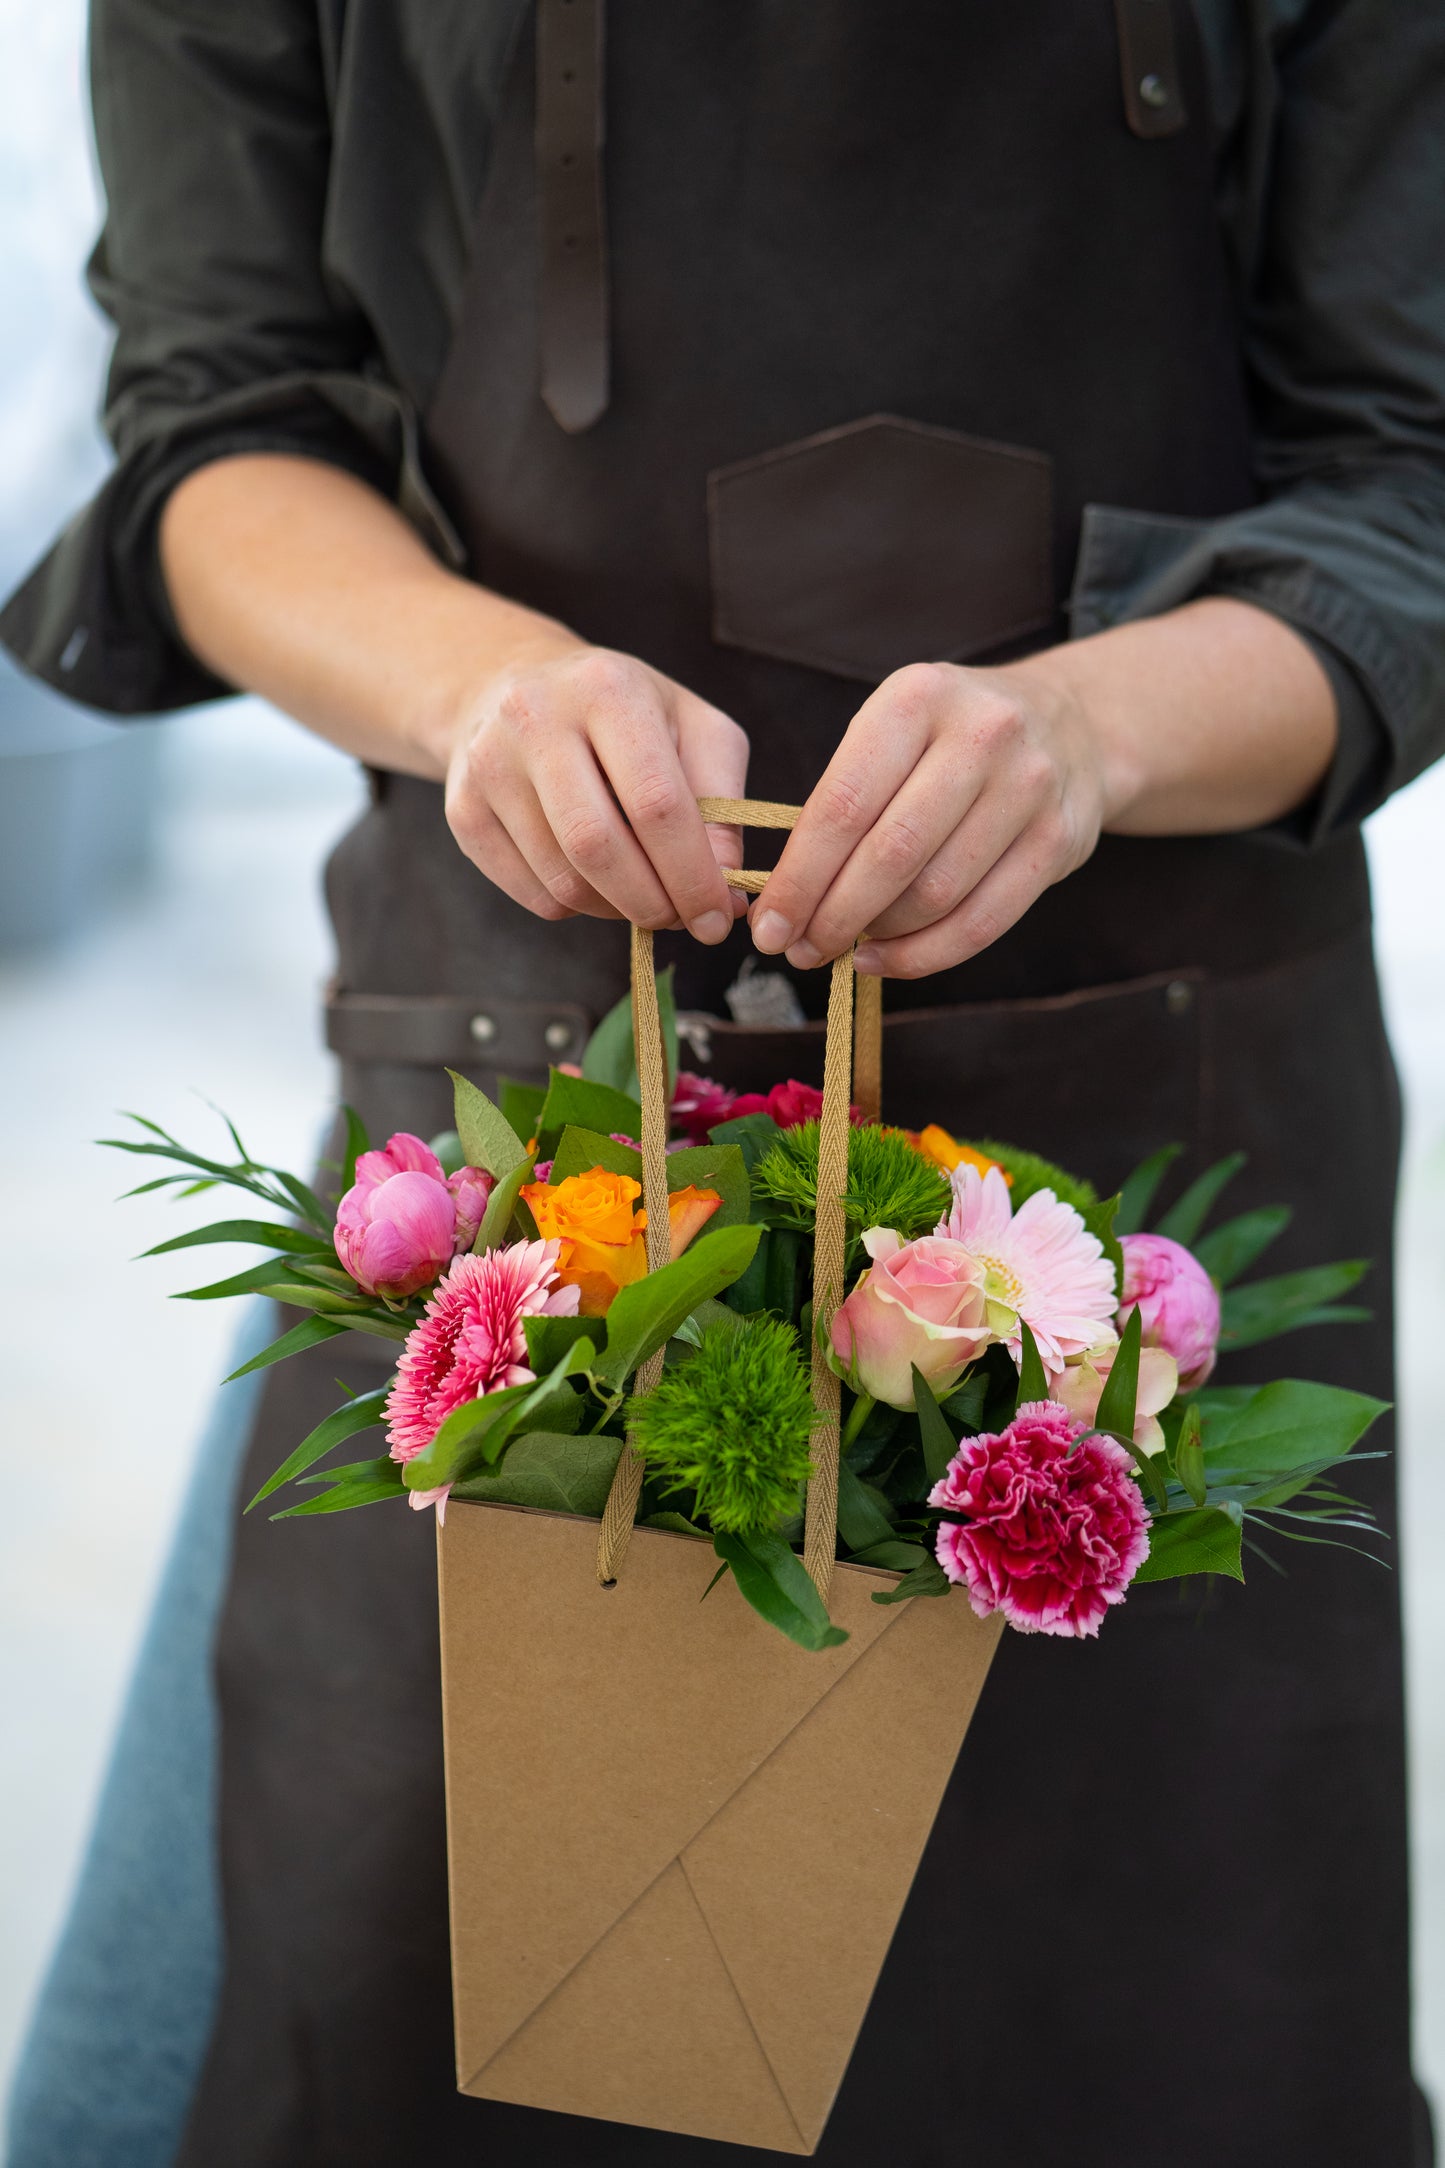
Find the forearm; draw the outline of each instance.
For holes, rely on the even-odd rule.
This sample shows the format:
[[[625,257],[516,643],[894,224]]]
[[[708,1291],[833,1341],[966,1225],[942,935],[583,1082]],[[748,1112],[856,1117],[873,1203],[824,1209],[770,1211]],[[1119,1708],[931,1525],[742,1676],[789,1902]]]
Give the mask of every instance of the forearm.
[[[1139,836],[1243,831],[1272,822],[1307,801],[1323,779],[1335,750],[1338,724],[1330,681],[1309,644],[1282,621],[1250,604],[1226,598],[1205,598],[1169,612],[1053,649],[1000,674],[1077,705],[1098,750],[1104,830]]]
[[[282,455],[249,454],[215,462],[191,474],[172,492],[161,522],[162,569],[180,630],[198,657],[229,683],[264,696],[318,734],[377,767],[443,780],[459,723],[478,684],[520,664],[581,648],[582,642],[556,622],[455,576],[437,563],[396,509],[358,479],[322,462]]]

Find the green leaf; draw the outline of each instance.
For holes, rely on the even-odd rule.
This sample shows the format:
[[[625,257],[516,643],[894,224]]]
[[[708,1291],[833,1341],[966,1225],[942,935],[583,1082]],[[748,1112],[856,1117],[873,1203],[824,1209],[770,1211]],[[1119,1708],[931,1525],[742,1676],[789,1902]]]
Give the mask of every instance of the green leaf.
[[[510,1504],[598,1519],[602,1514],[623,1445],[622,1439],[606,1435],[580,1435],[529,1429],[513,1438],[496,1467],[480,1472],[453,1486],[452,1497],[492,1504]]]
[[[581,1063],[583,1077],[637,1099],[639,1095],[631,997],[628,992],[603,1017],[590,1038]],[[673,966],[657,976],[657,994],[664,1049],[669,1103],[674,1093],[678,1066],[678,1054]]]
[[[695,1184],[699,1189],[714,1189],[722,1197],[722,1203],[707,1224],[709,1231],[748,1222],[750,1214],[751,1190],[745,1159],[737,1145],[712,1145],[686,1148],[668,1155],[667,1174],[669,1193]]]
[[[1194,1255],[1221,1287],[1227,1287],[1245,1271],[1286,1228],[1292,1217],[1290,1207],[1281,1205],[1259,1208],[1226,1222],[1200,1239],[1194,1247]]]
[[[528,1364],[538,1375],[552,1370],[578,1342],[587,1338],[595,1349],[605,1336],[606,1319],[575,1316],[536,1316],[522,1319]]]
[[[259,1354],[230,1374],[224,1382],[229,1382],[340,1335],[349,1328],[318,1316],[314,1316],[304,1320],[279,1338]]]
[[[294,1278],[272,1277],[256,1290],[267,1298],[285,1306],[345,1317],[349,1321],[356,1314],[371,1314],[375,1307],[374,1299],[356,1291],[346,1296],[335,1290]]]
[[[928,1561],[929,1555],[925,1547],[917,1542],[892,1537],[867,1548],[853,1553],[850,1563],[898,1572],[909,1572]]]
[[[1021,1356],[1018,1403],[1022,1405],[1048,1399],[1048,1383],[1035,1338],[1027,1322],[1020,1318]]]
[[[1206,1502],[1206,1481],[1201,1438],[1201,1424],[1197,1402],[1189,1402],[1185,1407],[1173,1456],[1175,1474],[1196,1507],[1202,1508]]]
[[[345,1153],[341,1174],[340,1194],[345,1195],[354,1185],[356,1178],[356,1165],[358,1158],[370,1148],[367,1128],[358,1113],[348,1105],[342,1106],[346,1129]]]
[[[1134,1577],[1134,1585],[1203,1573],[1220,1573],[1243,1582],[1240,1521],[1220,1507],[1205,1507],[1171,1513],[1150,1522],[1150,1552]]]
[[[1187,1247],[1192,1244],[1222,1191],[1246,1162],[1247,1154],[1236,1152],[1217,1162],[1196,1179],[1158,1223],[1154,1231]]]
[[[911,1370],[925,1470],[930,1486],[941,1480],[959,1447],[928,1382],[914,1365]]]
[[[504,1243],[518,1206],[520,1191],[534,1172],[531,1158],[524,1158],[505,1175],[497,1180],[490,1194],[472,1246],[473,1254],[482,1254]]]
[[[594,1349],[585,1338],[566,1351],[545,1378],[492,1392],[451,1412],[425,1450],[404,1465],[404,1481],[409,1489],[428,1489],[469,1479],[486,1465],[496,1463],[510,1439],[522,1430],[547,1429],[563,1435],[577,1431],[584,1405],[565,1379],[590,1368]]]
[[[816,1652],[846,1642],[847,1632],[831,1624],[815,1585],[791,1547],[780,1538],[768,1535],[715,1535],[714,1553],[730,1567],[743,1598],[767,1621],[804,1649]]]
[[[390,1387],[383,1387],[356,1397],[328,1416],[308,1434],[258,1491],[245,1509],[247,1513],[288,1482],[294,1480],[336,1445],[366,1428],[385,1421],[385,1404]]]
[[[346,1470],[343,1479],[318,1495],[271,1516],[272,1521],[293,1517],[311,1516],[345,1510],[404,1496],[400,1466],[387,1457],[368,1463],[359,1463]]]
[[[1094,1420],[1096,1429],[1111,1433],[1123,1441],[1132,1440],[1135,1425],[1139,1361],[1142,1330],[1141,1313],[1136,1305],[1126,1322],[1119,1345],[1099,1400]]]
[[[302,1219],[309,1222],[328,1242],[335,1217],[334,1209],[323,1202],[309,1186],[285,1170],[267,1170],[287,1193]]]
[[[222,1243],[253,1243],[298,1256],[318,1255],[324,1258],[334,1258],[333,1245],[315,1234],[281,1223],[233,1220],[215,1223],[163,1241],[141,1254],[148,1257],[170,1253],[191,1247]]]
[[[855,1553],[892,1538],[892,1516],[881,1493],[863,1481],[844,1460],[839,1467],[837,1518],[838,1531],[849,1551]]]
[[[184,1300],[210,1300],[253,1293],[281,1278],[286,1274],[300,1269],[295,1259],[282,1256],[267,1259],[231,1277],[196,1288],[177,1292],[169,1299]]]
[[[775,1144],[782,1132],[778,1124],[766,1113],[758,1112],[727,1120],[714,1126],[709,1133],[713,1144],[733,1144],[742,1151],[745,1164],[750,1175],[765,1152]]]
[[[562,1132],[556,1146],[548,1179],[550,1185],[554,1185],[599,1166],[612,1173],[628,1177],[642,1183],[642,1160],[640,1152],[599,1131],[570,1123]]]
[[[1231,1288],[1222,1298],[1221,1348],[1230,1349],[1246,1347],[1313,1322],[1339,1321],[1320,1314],[1335,1298],[1357,1284],[1371,1266],[1368,1258],[1336,1262]]]
[[[708,1535],[706,1530],[679,1512],[664,1510],[646,1516],[639,1525],[646,1526],[705,1539]],[[726,1568],[719,1568],[719,1575],[714,1577],[714,1584]]]
[[[508,1175],[528,1157],[524,1144],[500,1110],[488,1096],[458,1072],[448,1069],[454,1088],[454,1119],[467,1164],[485,1170],[499,1179]]]
[[[1139,1232],[1147,1223],[1147,1217],[1164,1174],[1183,1149],[1182,1144],[1172,1143],[1161,1147],[1142,1162],[1128,1177],[1121,1190],[1114,1222],[1116,1234]]]
[[[1311,1381],[1283,1379],[1248,1393],[1242,1402],[1220,1390],[1208,1390],[1197,1395],[1203,1426],[1205,1471],[1211,1486],[1235,1483],[1252,1484],[1271,1477],[1289,1478],[1304,1468],[1343,1459],[1389,1404],[1369,1396]]]
[[[404,1315],[391,1319],[378,1312],[359,1313],[347,1316],[346,1329],[399,1342],[407,1340],[416,1320],[413,1316]]]
[[[891,1604],[911,1599],[916,1596],[945,1596],[950,1593],[951,1584],[934,1557],[929,1556],[907,1573],[894,1589],[872,1593],[872,1602],[880,1604]]]
[[[680,1258],[619,1290],[607,1313],[607,1348],[596,1366],[600,1378],[619,1387],[641,1362],[670,1338],[680,1324],[705,1298],[717,1295],[743,1273],[757,1246],[760,1230],[752,1226],[732,1226],[713,1231],[705,1230]]]
[[[538,1121],[546,1096],[546,1088],[503,1077],[498,1079],[501,1111],[516,1134],[524,1140],[537,1137]]]
[[[614,1132],[641,1140],[641,1109],[637,1100],[599,1082],[568,1076],[554,1069],[538,1120],[538,1157],[547,1158],[554,1154],[560,1135],[569,1125],[609,1135]]]
[[[1120,1198],[1116,1195],[1083,1207],[1081,1213],[1086,1230],[1100,1241],[1104,1254],[1113,1269],[1116,1296],[1122,1295],[1123,1279],[1123,1252],[1115,1227]]]
[[[983,1428],[983,1414],[989,1387],[989,1379],[986,1369],[978,1368],[965,1377],[950,1393],[941,1405],[941,1410],[947,1422],[961,1432],[967,1429],[977,1432]]]
[[[430,1147],[447,1175],[454,1174],[467,1164],[465,1152],[457,1131],[453,1128],[439,1132],[429,1140]]]

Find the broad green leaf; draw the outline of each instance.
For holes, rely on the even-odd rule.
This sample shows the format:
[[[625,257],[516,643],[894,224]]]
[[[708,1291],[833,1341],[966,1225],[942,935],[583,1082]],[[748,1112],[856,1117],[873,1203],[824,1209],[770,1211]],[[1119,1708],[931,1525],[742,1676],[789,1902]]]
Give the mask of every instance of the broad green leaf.
[[[516,1134],[524,1140],[536,1138],[538,1131],[538,1121],[546,1096],[546,1087],[521,1082],[501,1076],[498,1080],[502,1113]]]
[[[1021,1361],[1018,1398],[1019,1406],[1048,1399],[1048,1383],[1035,1338],[1027,1322],[1020,1318],[1021,1350]]]
[[[426,1448],[404,1465],[404,1481],[409,1489],[428,1489],[466,1480],[487,1464],[495,1464],[511,1436],[525,1429],[548,1429],[564,1435],[574,1432],[581,1422],[582,1402],[565,1379],[590,1367],[593,1350],[586,1338],[566,1350],[546,1376],[487,1394],[452,1411]]]
[[[1187,1247],[1194,1242],[1222,1191],[1246,1162],[1247,1154],[1236,1152],[1217,1162],[1196,1179],[1157,1224],[1156,1232]]]
[[[686,1148],[668,1155],[667,1164],[668,1189],[673,1192],[695,1184],[699,1189],[714,1189],[723,1201],[706,1225],[710,1231],[748,1222],[750,1214],[751,1190],[746,1163],[738,1146],[712,1145]]]
[[[635,1099],[640,1095],[633,1027],[631,996],[629,991],[605,1015],[590,1038],[581,1063],[583,1078],[605,1084]],[[662,1031],[669,1103],[674,1093],[678,1069],[678,1050],[673,966],[656,977],[660,1025]]]
[[[670,1338],[681,1322],[706,1298],[717,1295],[744,1271],[758,1244],[759,1230],[752,1226],[736,1226],[703,1232],[680,1258],[620,1290],[607,1312],[607,1349],[596,1365],[599,1377],[619,1387],[641,1362]]]
[[[941,1410],[947,1422],[961,1431],[968,1429],[977,1432],[983,1428],[982,1420],[989,1387],[988,1373],[981,1367],[971,1372],[950,1393],[941,1405]]]
[[[1204,1465],[1209,1484],[1255,1483],[1270,1477],[1288,1478],[1302,1469],[1342,1459],[1389,1404],[1365,1395],[1311,1381],[1279,1379],[1253,1392],[1240,1403],[1220,1405],[1223,1395],[1212,1391],[1198,1396],[1204,1423]]]
[[[599,1167],[618,1175],[629,1177],[642,1184],[642,1158],[640,1152],[601,1132],[576,1124],[569,1124],[562,1132],[554,1151],[548,1181],[551,1186]]]
[[[1358,1282],[1369,1269],[1369,1259],[1357,1259],[1319,1266],[1231,1288],[1222,1298],[1221,1347],[1242,1348],[1319,1320],[1319,1312]]]
[[[340,1195],[345,1195],[355,1183],[357,1159],[370,1148],[367,1128],[358,1113],[348,1105],[343,1105],[342,1110],[346,1127],[345,1152],[341,1173]]]
[[[928,1561],[929,1554],[922,1543],[891,1537],[865,1549],[854,1552],[849,1563],[898,1572],[909,1572]]]
[[[606,1324],[603,1318],[573,1316],[525,1317],[522,1322],[528,1352],[527,1359],[529,1366],[540,1375],[550,1371],[580,1340],[589,1339],[595,1349],[605,1336]]]
[[[508,1175],[528,1157],[525,1146],[501,1111],[487,1095],[458,1072],[448,1069],[454,1088],[454,1120],[467,1164],[482,1169],[500,1179]]]
[[[1206,1502],[1206,1480],[1202,1448],[1200,1416],[1197,1403],[1189,1402],[1185,1408],[1173,1454],[1174,1471],[1179,1481],[1196,1507],[1202,1508]]]
[[[371,1463],[361,1463],[348,1470],[344,1479],[314,1497],[271,1516],[273,1521],[291,1517],[311,1516],[345,1510],[405,1496],[399,1465],[387,1457]]]
[[[846,1642],[847,1632],[831,1624],[817,1589],[791,1547],[777,1536],[714,1535],[714,1551],[731,1568],[741,1594],[764,1619],[804,1649],[814,1652]]]
[[[855,1553],[892,1538],[892,1516],[881,1493],[863,1481],[844,1460],[839,1467],[837,1514],[838,1531],[849,1551]]]
[[[532,1176],[533,1162],[525,1156],[510,1172],[496,1181],[490,1194],[472,1246],[473,1254],[482,1254],[503,1244],[518,1208],[519,1192]]]
[[[486,1503],[516,1505],[595,1518],[602,1514],[623,1445],[622,1439],[605,1435],[581,1435],[529,1429],[514,1437],[496,1467],[478,1472],[453,1487],[453,1497]]]
[[[1286,1228],[1292,1216],[1289,1206],[1279,1205],[1259,1208],[1226,1222],[1201,1238],[1194,1246],[1194,1255],[1221,1287],[1227,1287],[1243,1273]]]
[[[1220,1507],[1205,1507],[1170,1513],[1150,1522],[1150,1552],[1134,1577],[1135,1585],[1202,1573],[1220,1573],[1243,1582],[1240,1521]]]
[[[745,1164],[750,1175],[762,1155],[775,1144],[781,1132],[779,1125],[766,1113],[759,1112],[727,1120],[714,1126],[709,1133],[713,1144],[733,1144],[742,1151]]]
[[[538,1118],[539,1157],[552,1157],[562,1133],[569,1125],[594,1130],[604,1135],[618,1134],[640,1139],[641,1109],[637,1100],[601,1083],[569,1076],[552,1070],[547,1094]]]
[[[342,1333],[349,1328],[317,1315],[304,1320],[279,1338],[259,1354],[230,1374],[224,1382],[228,1382],[308,1349]]]
[[[1109,1432],[1122,1440],[1131,1440],[1135,1429],[1138,1374],[1142,1329],[1141,1315],[1137,1305],[1128,1318],[1115,1356],[1098,1403],[1094,1421],[1097,1430]]]
[[[364,1429],[384,1422],[388,1386],[358,1396],[327,1417],[309,1433],[258,1491],[244,1510],[248,1512],[286,1483],[295,1479],[335,1446]]]
[[[948,1421],[940,1408],[928,1382],[914,1365],[911,1370],[925,1470],[930,1486],[941,1480],[958,1448],[958,1442],[949,1427]]]
[[[148,1257],[166,1254],[191,1247],[223,1243],[252,1243],[299,1256],[318,1255],[325,1259],[335,1257],[332,1244],[313,1233],[284,1224],[246,1220],[234,1220],[215,1223],[160,1242],[142,1254]]]
[[[950,1593],[952,1585],[934,1557],[925,1557],[922,1563],[914,1566],[892,1590],[873,1592],[872,1601],[879,1604],[890,1604],[908,1600],[916,1596],[946,1596]]]
[[[1115,1232],[1119,1235],[1138,1232],[1146,1225],[1149,1212],[1164,1174],[1183,1149],[1180,1143],[1165,1145],[1145,1159],[1128,1177],[1121,1190],[1114,1221]]]

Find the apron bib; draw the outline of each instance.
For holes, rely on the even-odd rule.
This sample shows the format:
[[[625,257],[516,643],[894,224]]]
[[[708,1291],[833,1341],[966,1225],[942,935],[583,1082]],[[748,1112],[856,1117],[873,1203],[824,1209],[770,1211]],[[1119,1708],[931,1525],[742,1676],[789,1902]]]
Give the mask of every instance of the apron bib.
[[[666,670],[749,728],[752,795],[803,800],[872,684],[909,659],[999,660],[1061,636],[1086,503],[1209,518],[1253,497],[1237,309],[1216,219],[1199,50],[1187,8],[1173,8],[1184,128],[1148,139],[1124,127],[1115,18],[1107,7],[912,0],[902,9],[620,0],[608,16],[606,176],[611,399],[589,427],[565,431],[539,395],[539,218],[533,39],[520,42],[452,351],[424,426],[426,463],[482,581]],[[1197,2168],[1404,2168],[1411,2161],[1400,1646],[1393,1580],[1345,1553],[1295,1546],[1286,1584],[1255,1565],[1247,1592],[1138,1591],[1095,1647],[1006,1639],[933,1835],[818,2158],[841,2168],[907,2151],[917,2163]],[[760,2157],[742,2149],[458,2098],[452,2090],[433,1548],[425,1520],[397,1511],[324,1523],[242,1523],[219,1646],[228,1977],[182,2168],[549,2162],[549,2168],[688,2168]],[[1270,1269],[1371,1251],[1374,1325],[1299,1346],[1298,1368],[1388,1396],[1396,1095],[1374,982],[1362,847],[1350,838],[1308,857],[1249,838],[1112,839],[985,955],[923,984],[885,986],[884,1106],[890,1120],[1014,1137],[1111,1186],[1160,1141],[1186,1143],[1186,1176],[1234,1146],[1251,1152],[1238,1203],[1288,1200],[1297,1216]],[[454,846],[436,786],[387,776],[327,871],[340,967],[328,1024],[346,1096],[377,1135],[447,1126],[446,1062],[487,1086],[571,1058],[626,984],[625,928],[585,919],[545,926],[489,886]],[[723,998],[748,948],[739,936],[721,952],[664,942],[716,1077],[750,1087],[821,1074],[821,1029],[742,1031]],[[368,1345],[340,1362],[333,1347],[270,1374],[247,1480],[260,1481],[348,1383],[377,1381]],[[1372,1462],[1352,1486],[1392,1521],[1390,1464]],[[1231,1382],[1292,1365],[1274,1348],[1226,1364]],[[811,1019],[827,993],[822,972],[793,981]]]

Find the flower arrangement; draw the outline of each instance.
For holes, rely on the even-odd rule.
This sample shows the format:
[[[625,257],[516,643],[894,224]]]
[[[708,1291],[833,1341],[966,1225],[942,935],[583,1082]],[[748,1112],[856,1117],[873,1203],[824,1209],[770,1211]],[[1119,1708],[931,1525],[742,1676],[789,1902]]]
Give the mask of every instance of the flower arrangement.
[[[429,1142],[400,1133],[375,1150],[352,1114],[333,1203],[292,1175],[252,1161],[232,1127],[235,1160],[204,1158],[147,1121],[117,1148],[174,1163],[151,1187],[236,1188],[265,1203],[271,1217],[222,1220],[156,1246],[256,1243],[267,1253],[255,1267],[187,1292],[189,1300],[262,1293],[306,1314],[244,1369],[256,1369],[357,1329],[399,1345],[390,1383],[350,1398],[300,1442],[250,1505],[294,1484],[307,1494],[275,1517],[323,1514],[404,1497],[414,1508],[471,1500],[599,1516],[628,1437],[644,1461],[640,1522],[709,1541],[745,1599],[792,1639],[815,1650],[842,1638],[797,1555],[815,1416],[809,1366],[815,1338],[843,1383],[837,1555],[899,1576],[875,1602],[954,1595],[1026,1632],[1088,1638],[1135,1584],[1206,1572],[1243,1580],[1243,1556],[1269,1534],[1331,1540],[1373,1524],[1330,1477],[1384,1407],[1366,1396],[1295,1378],[1255,1388],[1211,1383],[1218,1357],[1278,1333],[1367,1315],[1342,1302],[1367,1268],[1361,1259],[1239,1283],[1288,1220],[1283,1208],[1259,1207],[1205,1230],[1239,1155],[1206,1171],[1145,1231],[1176,1146],[1156,1151],[1113,1198],[1029,1151],[928,1126],[917,1134],[854,1118],[847,1161],[845,1291],[827,1320],[813,1319],[806,1263],[818,1193],[819,1093],[791,1079],[745,1098],[687,1072],[672,1076],[666,1260],[649,1269],[631,1024],[623,1003],[595,1033],[580,1072],[553,1070],[546,1088],[506,1085],[499,1105],[455,1074],[455,1129]],[[337,1448],[379,1429],[385,1451],[337,1464]],[[639,1367],[662,1355],[661,1377],[646,1398],[628,1398]]]

